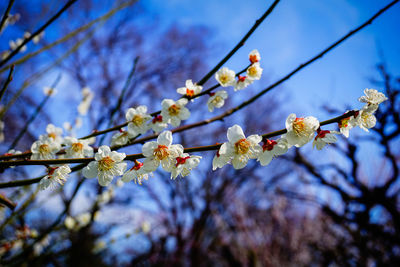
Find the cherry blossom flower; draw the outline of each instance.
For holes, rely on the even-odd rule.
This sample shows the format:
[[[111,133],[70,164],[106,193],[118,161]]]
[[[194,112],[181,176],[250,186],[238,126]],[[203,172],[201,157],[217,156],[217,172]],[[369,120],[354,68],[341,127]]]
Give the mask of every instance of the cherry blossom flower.
[[[177,93],[182,94],[180,95],[185,95],[188,97],[192,97],[198,94],[202,91],[202,86],[195,84],[194,85],[191,79],[187,80],[186,79],[185,87],[182,87],[177,89]],[[193,99],[192,100],[193,102]]]
[[[247,75],[248,79],[256,80],[260,80],[262,73],[263,69],[260,67],[260,63],[259,62],[255,62],[257,63],[253,63],[250,67],[247,68]]]
[[[318,129],[317,134],[313,142],[313,148],[316,147],[318,151],[319,150],[322,150],[325,146],[327,144],[331,144],[336,142],[337,141],[336,134],[338,134],[340,133],[336,131],[322,130]]]
[[[11,50],[14,50],[22,44],[24,40],[23,38],[19,38],[15,41],[11,40],[9,41],[9,45]],[[27,47],[25,44],[19,51],[19,53],[24,53],[26,51]]]
[[[112,151],[108,146],[104,145],[99,147],[98,151],[95,155],[95,161],[90,162],[83,170],[83,175],[87,178],[93,178],[98,176],[98,181],[101,186],[108,186],[111,182],[115,176],[122,176],[127,166],[127,164],[122,160],[126,157],[125,153],[120,153]]]
[[[51,139],[55,142],[59,144],[62,144],[63,142],[63,136],[62,138],[63,129],[55,126],[52,124],[48,124],[46,128],[46,130],[47,134],[39,136],[39,140],[44,139],[50,138]]]
[[[227,100],[228,94],[225,90],[220,90],[222,91],[218,91],[215,93],[210,93],[210,97],[207,102],[208,110],[211,112],[215,111],[214,110],[214,108],[220,108],[224,105],[225,101],[226,98]]]
[[[360,127],[362,129],[367,132],[369,132],[369,130],[367,129],[373,128],[376,124],[376,118],[374,114],[367,109],[365,110],[361,109],[363,110],[360,110],[358,115],[355,119],[355,125]]]
[[[82,94],[82,100],[77,109],[80,115],[84,116],[85,115],[86,115],[89,109],[94,96],[94,94],[90,89],[89,87],[84,87],[81,92]]]
[[[241,169],[245,167],[249,159],[253,159],[257,158],[262,151],[261,147],[258,143],[262,141],[262,137],[258,135],[252,135],[247,138],[245,136],[242,129],[239,125],[235,125],[227,129],[227,137],[229,142],[222,144],[218,152],[220,156],[227,157],[231,159],[232,164],[235,169]]]
[[[91,157],[93,154],[93,148],[89,146],[89,140],[83,139],[79,139],[72,137],[67,137],[64,139],[64,143],[67,147],[65,149],[67,158],[78,158]]]
[[[235,75],[236,75],[234,71],[227,68],[228,67],[223,67],[215,74],[215,78],[219,83],[222,87],[224,87],[233,86],[235,83]]]
[[[310,116],[303,118],[297,118],[295,113],[291,113],[288,117],[286,121],[286,127],[287,133],[285,136],[288,142],[289,146],[293,146],[300,147],[304,145],[313,139],[314,133],[319,127],[319,121],[314,117]]]
[[[262,166],[266,166],[267,165],[271,162],[274,157],[279,156],[287,152],[289,147],[287,140],[285,138],[281,138],[277,140],[271,140],[267,139],[264,143],[262,147],[262,151],[259,156],[258,155],[257,161],[259,161]]]
[[[213,170],[214,171],[219,168],[221,168],[230,162],[230,157],[226,155],[220,155],[218,150],[216,154],[214,157],[212,162]]]
[[[374,105],[378,105],[387,100],[388,99],[384,94],[380,92],[375,89],[368,89],[368,88],[364,90],[364,92],[365,96],[361,96],[358,100],[361,102]]]
[[[32,152],[31,159],[34,160],[45,160],[54,159],[56,155],[56,153],[60,150],[61,146],[60,144],[56,142],[51,138],[43,138],[36,141],[34,142],[31,147],[31,154]]]
[[[48,170],[48,174],[40,180],[39,185],[40,190],[44,190],[50,187],[52,189],[56,188],[58,184],[59,185],[63,185],[66,181],[68,176],[71,171],[70,167],[67,165],[61,165],[63,166],[55,167],[49,167]]]
[[[350,116],[348,117],[343,119],[339,121],[338,126],[339,124],[340,133],[347,138],[349,137],[349,133],[350,129],[351,129],[356,126],[356,122],[354,116]],[[358,112],[355,114],[358,115]],[[348,112],[347,110],[346,113]]]
[[[162,115],[156,115],[151,121],[149,124],[149,126],[154,132],[158,134],[166,128],[167,128],[168,124],[163,118]]]
[[[197,167],[200,162],[201,156],[191,156],[187,153],[183,153],[183,154],[176,158],[176,162],[171,171],[171,179],[176,179],[178,175],[181,175],[181,177],[184,177],[189,175],[191,170]]]
[[[173,138],[172,137],[172,133],[169,131],[164,131],[158,136],[157,141],[153,141],[145,143],[142,148],[142,153],[146,158],[143,163],[144,165],[143,167],[146,172],[152,172],[156,170],[160,164],[164,170],[170,172],[175,162],[175,158],[183,153],[183,148],[180,144],[172,145]]]
[[[132,136],[136,136],[140,134],[143,134],[147,132],[149,128],[148,127],[147,122],[153,118],[148,114],[147,113],[147,107],[143,105],[142,105],[135,108],[129,108],[126,113],[126,119],[129,123],[128,124],[128,131]]]
[[[179,126],[181,122],[181,120],[185,120],[189,118],[190,116],[190,112],[185,106],[188,102],[189,101],[185,98],[181,98],[175,102],[174,100],[170,99],[164,99],[161,104],[162,106],[161,115],[163,119],[175,127]]]
[[[253,64],[260,61],[261,58],[259,53],[257,49],[252,50],[249,54],[249,59],[252,64]]]
[[[253,80],[248,78],[247,76],[241,76],[239,75],[237,80],[234,85],[234,91],[238,91],[243,89],[247,87],[248,86],[253,83]]]
[[[142,185],[142,181],[144,180],[148,180],[149,174],[149,173],[145,171],[145,167],[144,169],[143,166],[144,164],[136,160],[135,161],[135,165],[129,170],[125,173],[121,179],[124,183],[125,183],[129,182],[133,180],[135,183],[136,184]]]
[[[135,137],[137,135],[133,135],[131,134],[127,131],[121,129],[121,130],[113,135],[111,141],[111,146],[122,146],[126,144],[127,144],[130,139]]]

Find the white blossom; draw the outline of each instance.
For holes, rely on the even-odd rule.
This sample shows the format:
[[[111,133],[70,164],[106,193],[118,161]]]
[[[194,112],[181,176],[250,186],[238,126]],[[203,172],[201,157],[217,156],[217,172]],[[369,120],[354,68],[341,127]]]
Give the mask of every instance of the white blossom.
[[[111,182],[115,176],[119,176],[123,175],[127,165],[123,160],[126,156],[125,153],[119,153],[115,151],[111,151],[108,146],[102,145],[104,146],[99,147],[98,151],[95,155],[95,161],[90,162],[83,170],[83,175],[87,178],[93,178],[98,176],[98,181],[101,186],[108,186]]]
[[[86,115],[89,109],[94,96],[94,93],[91,91],[89,87],[84,87],[81,92],[82,94],[82,100],[77,109],[78,109],[79,114],[83,116]]]
[[[220,155],[218,150],[216,154],[214,157],[212,162],[213,170],[214,171],[219,168],[221,168],[230,162],[230,157],[226,155]]]
[[[340,133],[347,138],[349,137],[349,131],[354,127],[358,125],[356,125],[356,121],[353,115],[348,117],[343,119],[339,121],[338,126],[339,124]]]
[[[185,120],[189,118],[190,116],[190,112],[185,106],[188,102],[189,101],[185,98],[181,98],[175,102],[174,100],[170,99],[164,99],[161,104],[162,106],[161,115],[163,119],[175,127],[179,126],[181,122],[181,120]]]
[[[40,180],[39,185],[40,190],[44,190],[50,187],[52,189],[56,188],[58,184],[59,185],[63,185],[66,181],[68,176],[71,171],[70,167],[67,165],[63,165],[59,167],[49,167],[48,172],[48,174]]]
[[[31,159],[34,160],[45,160],[54,159],[56,155],[56,154],[60,149],[61,148],[60,144],[54,141],[53,139],[49,138],[43,138],[39,140],[34,142],[31,147],[31,154],[32,152]]]
[[[215,93],[210,93],[210,96],[207,102],[208,110],[211,112],[215,111],[214,110],[214,108],[220,108],[224,105],[225,101],[226,98],[227,100],[228,94],[225,90],[220,90],[222,91],[218,91]]]
[[[369,130],[367,129],[373,128],[376,124],[376,118],[374,114],[367,109],[368,110],[363,110],[363,109],[359,111],[358,116],[356,116],[355,121],[355,125],[360,127],[362,129],[367,132],[369,132]]]
[[[281,138],[277,140],[271,140],[267,139],[264,143],[262,147],[263,151],[260,154],[257,160],[258,161],[259,161],[262,166],[266,166],[267,165],[271,162],[274,157],[282,155],[288,151],[289,146],[287,141],[285,138]]]
[[[72,230],[74,229],[77,223],[74,218],[70,216],[66,216],[65,221],[64,219],[64,224],[67,229]]]
[[[215,78],[222,87],[224,87],[233,86],[235,83],[235,75],[236,75],[234,71],[227,68],[228,67],[223,67],[215,74]]]
[[[177,93],[182,94],[180,95],[185,95],[189,97],[192,97],[198,94],[202,91],[202,86],[195,84],[194,85],[191,79],[187,80],[186,81],[185,86],[187,87],[182,87],[177,89]],[[192,100],[193,102],[193,99]]]
[[[178,177],[177,176],[181,175],[181,177],[184,177],[189,175],[191,170],[197,167],[200,162],[201,156],[191,156],[187,153],[183,153],[183,154],[176,158],[175,161],[175,165],[173,165],[171,172],[171,178],[175,179]]]
[[[252,64],[253,64],[260,61],[261,58],[259,53],[257,49],[252,50],[249,54],[249,59]]]
[[[67,146],[65,149],[67,158],[78,158],[91,157],[93,154],[93,148],[89,146],[89,141],[85,139],[79,139],[72,137],[66,137],[64,140],[65,145]]]
[[[248,86],[253,83],[253,79],[250,79],[246,76],[241,76],[239,75],[237,80],[234,85],[234,91],[238,91],[243,89],[247,87]]]
[[[173,138],[172,137],[172,133],[169,131],[164,131],[158,136],[157,141],[153,141],[145,143],[142,148],[142,153],[146,158],[143,163],[144,165],[143,167],[146,172],[152,172],[156,170],[160,164],[164,170],[170,172],[174,163],[175,163],[175,158],[183,153],[183,148],[180,144],[172,145]]]
[[[253,63],[249,68],[248,66],[246,73],[247,71],[247,78],[249,79],[256,80],[260,80],[262,73],[263,69],[260,67],[260,63],[259,62],[255,62],[257,63]]]
[[[111,141],[111,146],[122,146],[128,143],[128,141],[132,138],[136,136],[131,134],[127,131],[121,130],[113,135]]]
[[[157,115],[151,120],[152,121],[148,124],[151,129],[157,134],[164,130],[166,127],[167,129],[168,124],[163,118],[161,115]]]
[[[143,134],[147,132],[149,128],[147,124],[148,121],[152,119],[152,117],[148,114],[147,113],[147,107],[143,105],[141,106],[136,107],[138,108],[129,108],[126,113],[126,119],[129,123],[128,124],[128,131],[132,136],[136,136],[140,134]]]
[[[39,140],[51,139],[53,141],[61,145],[63,142],[63,136],[62,138],[63,129],[55,126],[52,124],[48,124],[46,128],[46,130],[47,134],[39,136]]]
[[[241,127],[238,124],[228,128],[227,134],[228,142],[222,144],[218,152],[220,156],[225,156],[230,158],[233,166],[236,169],[240,169],[245,167],[249,159],[253,159],[257,158],[262,151],[261,147],[258,143],[262,141],[262,137],[258,135],[252,135],[246,138]]]
[[[135,161],[135,165],[129,170],[125,173],[121,179],[121,180],[125,183],[129,182],[133,180],[135,183],[136,184],[142,185],[142,181],[144,180],[148,180],[149,174],[149,173],[145,171],[145,167],[144,169],[143,166],[144,164],[138,161]]]
[[[11,40],[9,41],[9,45],[11,50],[15,50],[18,47],[23,43],[24,39],[20,38],[19,38],[15,41]],[[19,51],[21,53],[25,52],[27,48],[25,44],[24,47],[23,45]]]
[[[304,145],[313,139],[314,133],[319,127],[319,121],[314,117],[310,116],[303,118],[297,118],[295,114],[291,113],[288,117],[286,121],[286,126],[287,134],[285,135],[288,142],[289,146],[293,146],[300,147]]]
[[[319,150],[322,150],[325,146],[327,144],[331,144],[336,142],[337,141],[336,134],[339,134],[339,132],[326,130],[319,130],[313,142],[313,148],[316,147],[318,151]]]
[[[364,90],[364,92],[365,96],[361,96],[358,100],[361,102],[374,105],[378,105],[387,100],[388,99],[384,94],[380,92],[375,89],[368,89],[368,88]]]

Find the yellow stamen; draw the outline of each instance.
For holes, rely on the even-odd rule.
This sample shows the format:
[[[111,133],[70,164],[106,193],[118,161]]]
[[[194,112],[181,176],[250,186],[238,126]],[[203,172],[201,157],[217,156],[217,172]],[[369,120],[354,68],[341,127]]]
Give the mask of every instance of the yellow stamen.
[[[235,143],[235,150],[237,154],[241,154],[242,155],[248,153],[249,150],[251,145],[249,141],[248,141],[244,138],[242,139],[241,139]]]
[[[113,168],[115,162],[108,156],[106,157],[105,157],[98,162],[99,170],[102,171],[108,171]]]
[[[171,105],[168,109],[168,113],[169,111],[170,116],[177,116],[179,113],[181,108],[179,107],[181,106],[178,106],[174,104],[175,105]]]
[[[170,153],[169,154],[168,147],[164,145],[158,145],[158,147],[154,150],[153,154],[157,159],[162,160],[168,157]]]
[[[74,143],[71,145],[71,149],[75,152],[81,152],[83,148],[83,144],[79,143]]]
[[[135,115],[132,119],[133,124],[134,124],[139,127],[140,126],[144,123],[144,119],[143,116],[139,115]]]
[[[304,134],[304,131],[306,127],[304,120],[304,118],[296,118],[294,122],[293,123],[293,131],[294,131],[296,135],[300,136]]]
[[[50,153],[50,149],[49,145],[45,144],[43,144],[39,146],[39,153],[42,154],[46,154]]]

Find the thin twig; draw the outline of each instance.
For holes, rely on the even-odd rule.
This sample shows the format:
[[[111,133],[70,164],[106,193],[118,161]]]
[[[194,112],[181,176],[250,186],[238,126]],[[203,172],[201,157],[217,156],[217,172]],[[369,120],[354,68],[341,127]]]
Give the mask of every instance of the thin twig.
[[[5,25],[6,21],[8,18],[11,8],[14,3],[15,0],[9,0],[9,2],[7,8],[4,13],[0,23],[0,33]]]
[[[33,114],[31,116],[26,122],[24,126],[18,134],[10,146],[8,150],[15,148],[19,141],[26,132],[29,126],[35,119],[39,114],[40,112],[47,102],[52,95],[54,93],[50,92],[49,93],[49,94],[45,96],[45,97],[37,107]],[[56,79],[53,83],[50,90],[54,90],[54,89],[57,85],[59,82],[61,78],[61,74],[59,74]]]
[[[3,205],[4,205],[11,209],[12,210],[14,210],[16,206],[16,204],[11,201],[11,200],[4,196],[5,195],[0,194],[0,206]]]
[[[1,61],[0,62],[0,67],[1,67],[20,51],[20,49],[33,39],[33,38],[37,36],[41,33],[52,23],[62,14],[74,3],[78,0],[70,0],[52,17],[42,26],[36,31],[27,38],[23,40],[23,42],[17,47]]]
[[[243,46],[245,42],[257,28],[266,18],[273,10],[275,7],[279,2],[279,0],[275,0],[273,3],[261,17],[257,20],[253,26],[247,33],[239,42],[222,60],[209,72],[196,84],[201,85],[205,84],[212,75],[227,61],[237,52],[239,48]]]
[[[12,65],[9,72],[7,79],[0,92],[0,102],[5,92],[8,87],[9,83],[12,81],[13,77],[12,75],[14,71],[14,65]]]

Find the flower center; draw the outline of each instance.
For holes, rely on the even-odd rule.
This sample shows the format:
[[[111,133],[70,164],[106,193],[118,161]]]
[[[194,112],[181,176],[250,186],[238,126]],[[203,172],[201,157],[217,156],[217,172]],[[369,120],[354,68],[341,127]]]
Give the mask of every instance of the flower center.
[[[262,147],[264,152],[265,150],[269,151],[273,150],[275,144],[276,146],[277,142],[275,140],[271,140],[267,139],[266,142],[265,141]]]
[[[39,153],[42,154],[46,154],[50,153],[50,149],[49,145],[45,144],[43,144],[39,146]]]
[[[296,118],[294,122],[293,123],[293,131],[294,131],[296,135],[300,136],[304,134],[303,133],[306,129],[306,124],[305,126],[304,118]]]
[[[345,118],[341,120],[340,120],[339,124],[339,128],[343,128],[344,126],[344,128],[348,127],[348,125],[350,118]]]
[[[81,152],[83,148],[83,144],[79,143],[73,143],[71,146],[72,150],[75,152]]]
[[[99,163],[99,170],[102,171],[108,171],[113,168],[115,162],[108,156],[103,158],[99,161],[98,165]]]
[[[241,154],[241,155],[245,154],[249,151],[250,147],[250,142],[244,138],[242,139],[241,139],[235,143],[235,149],[237,154]]]
[[[53,139],[55,140],[57,136],[56,133],[52,132],[54,133],[49,133],[48,136]]]
[[[229,79],[228,75],[224,74],[222,74],[219,78],[221,83],[223,84],[228,82],[229,80]]]
[[[164,145],[158,145],[158,147],[154,150],[153,154],[158,160],[162,160],[168,157],[170,153],[169,154],[168,147]]]
[[[189,98],[190,97],[194,96],[194,90],[191,90],[187,88],[186,90],[186,94]]]
[[[221,96],[217,95],[218,96],[214,96],[216,97],[210,102],[215,106],[224,100],[223,99]]]
[[[250,76],[256,76],[258,72],[256,66],[252,66],[248,68],[248,72]]]
[[[131,121],[132,121],[132,123],[139,127],[140,126],[144,123],[144,119],[143,116],[137,114],[137,115],[134,116]]]
[[[170,116],[177,116],[179,114],[181,107],[174,104],[172,105],[168,108],[168,109]]]

